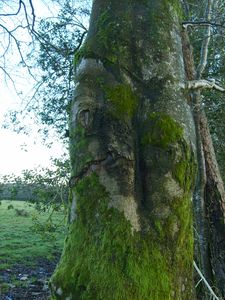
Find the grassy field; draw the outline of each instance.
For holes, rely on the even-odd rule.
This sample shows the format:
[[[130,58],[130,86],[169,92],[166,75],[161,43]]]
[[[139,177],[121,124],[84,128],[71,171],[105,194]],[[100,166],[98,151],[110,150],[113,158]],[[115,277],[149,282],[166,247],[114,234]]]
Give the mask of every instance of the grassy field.
[[[33,206],[23,201],[10,201],[6,200],[1,202],[0,209],[0,269],[3,267],[9,267],[16,263],[34,264],[36,259],[43,257],[48,258],[50,261],[55,255],[60,253],[62,248],[64,237],[63,227],[60,227],[51,234],[40,234],[34,226],[34,220],[36,219],[43,224],[48,218],[50,214],[36,211]],[[62,224],[64,216],[62,213],[54,213],[53,218],[53,222],[56,224]],[[29,216],[21,216],[16,213],[16,209],[21,210],[23,209]],[[8,208],[11,204],[14,208],[8,209]]]
[[[51,233],[40,233],[41,224],[44,224],[49,217],[49,213],[39,212],[31,205],[23,201],[14,201],[2,200],[0,207],[0,299],[35,299],[45,299],[49,291],[43,291],[44,283],[52,273],[62,250],[65,233],[65,226],[52,227]],[[64,224],[65,215],[59,212],[55,212],[53,216],[53,224]],[[28,278],[23,281],[21,278],[25,273]],[[18,215],[17,210],[23,210],[23,215]],[[37,227],[37,221],[39,225]]]

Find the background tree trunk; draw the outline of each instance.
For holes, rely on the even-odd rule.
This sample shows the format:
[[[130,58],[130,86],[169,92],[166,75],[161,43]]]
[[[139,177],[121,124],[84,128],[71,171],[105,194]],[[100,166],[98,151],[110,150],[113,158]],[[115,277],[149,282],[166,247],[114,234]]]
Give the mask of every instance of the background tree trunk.
[[[225,246],[225,227],[224,223],[225,217],[225,197],[224,184],[222,180],[217,162],[215,153],[202,100],[201,91],[200,89],[195,92],[191,91],[189,97],[189,101],[193,108],[196,132],[197,143],[198,176],[195,189],[194,198],[194,211],[196,235],[195,248],[195,258],[200,267],[202,273],[208,282],[221,297],[225,297],[225,258],[224,254]],[[207,58],[208,48],[211,36],[211,29],[209,25],[205,31],[205,37],[202,42],[201,49],[200,62],[196,72],[192,50],[186,27],[182,32],[182,41],[186,76],[189,81],[197,79],[202,79],[202,74],[207,63]],[[211,296],[207,287],[203,284],[199,291],[199,286],[197,292],[198,299],[211,299],[212,295]],[[205,19],[210,18],[213,1],[208,1],[206,7],[206,14]]]
[[[180,87],[185,80],[179,22],[182,12],[178,1],[152,0],[122,1],[94,0],[89,33],[83,48],[75,57],[76,71],[76,89],[71,109],[70,132],[70,150],[72,170],[70,199],[69,232],[62,257],[51,281],[52,292],[55,299],[129,299],[133,300],[194,299],[192,271],[193,254],[192,215],[191,197],[195,180],[196,161],[195,152],[195,133],[193,119],[186,95]]]
[[[224,184],[221,177],[216,158],[212,141],[209,130],[208,125],[207,118],[203,112],[200,119],[201,137],[202,135],[203,146],[206,168],[206,177],[207,179],[205,187],[205,196],[204,194],[207,211],[206,209],[209,231],[209,237],[208,241],[210,252],[210,259],[213,277],[216,280],[213,283],[217,288],[220,294],[224,297],[225,295],[225,225],[225,197]]]

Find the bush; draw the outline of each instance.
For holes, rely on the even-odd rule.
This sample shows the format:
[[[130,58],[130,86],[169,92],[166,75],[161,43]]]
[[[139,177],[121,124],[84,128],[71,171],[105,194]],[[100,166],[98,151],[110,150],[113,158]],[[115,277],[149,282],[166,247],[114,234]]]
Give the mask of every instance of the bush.
[[[28,217],[29,215],[29,213],[23,209],[15,209],[16,213],[17,216]]]

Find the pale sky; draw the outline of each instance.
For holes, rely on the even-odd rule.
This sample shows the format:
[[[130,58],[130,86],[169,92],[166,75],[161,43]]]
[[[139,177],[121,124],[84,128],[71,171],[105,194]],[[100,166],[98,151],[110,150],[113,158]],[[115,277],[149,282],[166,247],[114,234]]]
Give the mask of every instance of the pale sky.
[[[40,138],[37,133],[38,129],[36,124],[31,124],[29,136],[22,134],[18,134],[8,129],[3,129],[2,127],[4,123],[4,116],[6,112],[14,107],[19,107],[21,100],[16,94],[12,87],[8,88],[7,87],[4,81],[4,77],[2,73],[0,73],[0,175],[9,174],[14,174],[19,175],[23,169],[31,169],[39,166],[49,166],[50,162],[50,157],[60,157],[63,153],[63,146],[57,141],[54,142],[52,148],[50,149],[43,145]],[[47,6],[43,4],[49,1],[39,1],[36,3],[36,13],[37,17],[44,14],[50,14]],[[24,89],[30,89],[33,87],[26,82]]]
[[[30,169],[34,168],[38,166],[49,166],[51,157],[59,157],[63,154],[64,146],[57,141],[54,142],[52,148],[50,149],[43,145],[40,137],[37,132],[37,125],[33,124],[30,128],[30,132],[29,135],[22,134],[18,134],[8,129],[1,128],[4,123],[4,115],[10,108],[14,107],[17,101],[16,96],[5,87],[1,84],[0,93],[0,144],[1,142],[0,151],[0,174],[14,174],[19,175],[23,169]]]
[[[36,143],[33,136],[29,137],[25,135],[15,133],[10,131],[6,129],[0,129],[0,139],[1,143],[0,152],[0,174],[4,175],[7,174],[14,174],[19,175],[23,169],[31,169],[35,168],[39,166],[48,167],[50,164],[50,157],[59,157],[63,153],[62,148],[58,143],[56,144],[50,149],[42,145],[40,141]]]

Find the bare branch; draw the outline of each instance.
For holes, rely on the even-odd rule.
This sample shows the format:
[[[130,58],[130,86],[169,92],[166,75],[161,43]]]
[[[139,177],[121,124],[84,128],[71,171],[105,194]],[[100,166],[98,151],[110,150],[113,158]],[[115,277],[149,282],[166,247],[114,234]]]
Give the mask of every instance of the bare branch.
[[[46,44],[50,46],[51,46],[52,50],[53,49],[59,53],[64,54],[62,53],[66,53],[67,54],[63,56],[69,57],[67,56],[73,54],[79,49],[82,44],[85,37],[87,33],[87,31],[84,31],[81,36],[80,39],[78,46],[74,49],[68,52],[67,49],[63,48],[60,48],[53,44],[48,40],[41,35],[36,31],[34,29],[33,34],[34,32],[35,36],[42,46],[46,49],[47,49]]]
[[[11,40],[14,41],[15,44],[21,60],[22,64],[27,68],[28,72],[33,79],[36,80],[33,74],[31,73],[30,66],[27,64],[23,54],[23,52],[21,48],[21,43],[16,37],[13,33],[15,32],[15,28],[11,30],[10,30],[6,27],[4,25],[0,24],[0,28],[2,28],[8,35],[8,44],[2,56],[3,57],[5,57],[5,55],[9,49],[11,41]],[[6,71],[5,73],[7,76],[7,77],[11,79],[8,75]],[[2,67],[1,69],[3,70],[4,68]],[[19,28],[20,26],[16,27]]]
[[[81,36],[80,41],[77,47],[75,48],[74,53],[77,51],[78,51],[82,44],[86,34],[87,34],[88,31],[84,31]]]
[[[35,20],[36,19],[34,7],[32,1],[33,0],[29,0],[29,2],[31,9],[32,20],[32,24],[30,26],[30,22],[28,16],[27,9],[26,5],[23,0],[20,0],[19,2],[19,6],[16,12],[14,13],[10,13],[0,14],[0,17],[5,17],[16,16],[20,13],[22,6],[24,11],[26,22],[27,22],[27,26],[22,28],[25,28],[30,29],[31,26],[31,32],[34,28]]]
[[[0,70],[2,70],[5,75],[5,80],[7,76],[7,79],[8,77],[11,82],[13,86],[13,87],[17,94],[18,94],[18,93],[15,83],[13,79],[9,73],[10,72],[7,72],[6,68],[1,66],[0,65]]]
[[[221,24],[217,23],[208,21],[186,21],[182,22],[182,24],[183,28],[187,29],[187,27],[203,26],[212,26],[225,28],[225,25],[220,23]]]
[[[199,66],[198,64],[196,75],[197,73],[197,79],[201,79],[203,73],[207,64],[208,50],[209,45],[211,36],[211,26],[209,25],[205,25],[207,26],[206,30],[205,35],[207,38],[203,41],[201,49]],[[213,0],[208,0],[208,4],[206,10],[205,17],[206,15],[206,20],[210,22],[211,18],[211,13],[213,2]]]
[[[215,80],[209,80],[201,79],[199,80],[195,80],[189,81],[188,80],[186,84],[182,84],[181,87],[182,88],[191,90],[206,89],[214,89],[221,92],[225,92],[225,88],[222,87],[217,84],[216,84]]]
[[[28,20],[28,15],[26,6],[23,1],[21,1],[24,9],[24,12],[27,24],[28,30],[30,26],[29,18]]]
[[[29,1],[31,8],[33,18],[32,21],[32,30],[34,30],[35,18],[36,18],[34,8],[32,1],[33,0],[29,0]]]
[[[21,9],[22,3],[22,1],[20,0],[19,2],[19,6],[17,12],[14,13],[0,14],[0,17],[3,17],[14,16],[18,15]]]

